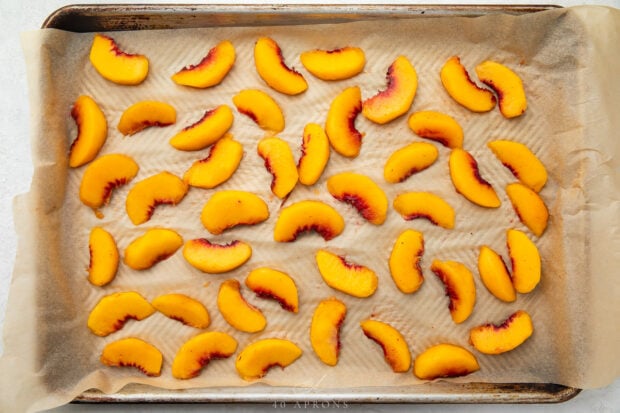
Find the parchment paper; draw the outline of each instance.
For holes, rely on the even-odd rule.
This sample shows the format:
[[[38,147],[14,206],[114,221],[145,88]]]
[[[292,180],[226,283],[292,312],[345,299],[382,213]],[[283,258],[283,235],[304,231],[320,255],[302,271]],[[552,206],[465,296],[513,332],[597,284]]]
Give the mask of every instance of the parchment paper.
[[[211,363],[197,379],[176,381],[170,374],[171,361],[183,342],[200,332],[156,313],[142,322],[128,322],[123,329],[105,338],[94,336],[85,325],[89,312],[103,295],[132,289],[150,300],[164,293],[181,292],[204,302],[213,320],[208,329],[229,332],[239,341],[239,349],[260,338],[285,337],[301,346],[305,354],[286,370],[274,369],[260,382],[272,385],[333,388],[416,385],[423,382],[410,373],[394,374],[384,360],[380,347],[364,337],[358,322],[369,317],[392,324],[404,334],[414,357],[431,345],[449,341],[469,348],[477,355],[482,370],[454,382],[550,382],[585,388],[604,386],[616,378],[620,369],[616,270],[620,267],[619,143],[620,82],[617,77],[620,59],[620,12],[608,8],[586,7],[550,11],[520,17],[495,15],[477,18],[438,18],[287,27],[238,27],[167,31],[115,32],[113,36],[125,51],[147,54],[151,64],[148,79],[138,87],[117,86],[101,78],[87,60],[93,35],[46,30],[23,34],[31,88],[34,176],[30,193],[15,199],[15,211],[19,244],[4,334],[5,352],[1,360],[1,409],[38,410],[64,404],[90,387],[113,393],[129,382],[172,388],[251,385],[237,377],[232,358]],[[411,111],[438,110],[453,115],[465,130],[465,147],[478,161],[482,175],[493,184],[503,204],[496,211],[477,207],[456,193],[449,179],[446,148],[440,146],[437,164],[400,184],[389,185],[382,178],[383,164],[394,150],[419,139],[406,127],[407,115],[381,127],[359,116],[355,125],[365,133],[360,157],[350,160],[333,153],[320,182],[309,188],[299,184],[284,204],[269,191],[271,179],[255,149],[264,134],[250,119],[236,112],[232,133],[244,146],[244,159],[232,179],[214,190],[191,189],[179,206],[159,206],[150,222],[135,227],[127,218],[123,203],[131,184],[116,190],[101,220],[79,201],[78,188],[85,168],[67,169],[67,152],[77,131],[69,111],[77,96],[87,93],[99,103],[108,120],[109,136],[100,154],[123,153],[134,157],[141,169],[132,184],[165,169],[181,177],[193,161],[206,157],[208,150],[191,153],[176,151],[168,143],[169,138],[219,104],[232,105],[231,96],[245,88],[258,88],[271,94],[285,111],[286,128],[281,134],[299,158],[303,126],[312,121],[323,125],[331,99],[346,87],[359,84],[366,99],[385,87],[385,69],[400,53],[408,57],[418,72],[419,88]],[[485,146],[488,141],[503,138],[525,143],[539,156],[549,171],[549,181],[541,193],[551,213],[548,229],[539,240],[532,236],[542,253],[543,278],[536,290],[507,305],[492,297],[480,281],[476,265],[479,246],[488,244],[506,258],[505,231],[511,227],[527,231],[515,214],[503,188],[514,179]],[[88,233],[97,224],[112,232],[121,251],[149,227],[175,228],[186,240],[203,236],[219,243],[241,238],[253,246],[253,256],[247,264],[225,275],[206,275],[191,267],[179,253],[149,270],[136,272],[121,264],[116,279],[103,289],[87,283]],[[448,231],[421,220],[406,222],[390,207],[386,224],[376,227],[364,221],[353,208],[332,198],[324,187],[327,176],[350,170],[367,174],[383,187],[391,202],[401,192],[429,190],[445,198],[457,211],[456,228]],[[491,58],[512,68],[522,77],[528,99],[528,111],[518,119],[505,120],[498,111],[476,115],[457,105],[444,91],[438,73],[444,62],[455,54],[471,72],[477,63]],[[264,265],[290,273],[300,288],[300,314],[285,313],[275,302],[260,299],[244,287],[245,299],[265,312],[269,325],[262,333],[248,334],[233,330],[218,313],[216,297],[220,282],[230,277],[243,281],[250,270]],[[305,199],[319,199],[335,207],[347,221],[343,234],[329,242],[310,234],[289,245],[273,243],[273,228],[281,207]],[[203,204],[217,189],[253,190],[268,202],[271,215],[267,222],[212,236],[202,227],[199,217]],[[380,278],[378,291],[368,299],[355,299],[325,286],[316,268],[314,252],[323,247],[373,269]],[[252,50],[257,36],[269,35],[281,44],[285,60],[304,74],[310,85],[306,93],[292,98],[273,91],[255,74]],[[519,308],[531,313],[535,334],[518,349],[500,356],[480,355],[467,343],[469,328],[488,322],[500,322]],[[313,353],[308,339],[311,315],[319,301],[334,295],[347,304],[348,312],[341,332],[342,352],[337,367],[324,366]],[[391,280],[387,263],[395,238],[405,228],[415,228],[425,233],[424,286],[412,296],[400,293]],[[300,52],[316,48],[331,49],[348,45],[357,45],[366,51],[367,63],[363,74],[342,82],[324,82],[307,73],[298,61]],[[475,273],[477,301],[472,317],[458,326],[451,321],[443,285],[428,268],[433,259],[461,261]],[[237,50],[236,66],[221,85],[204,91],[176,86],[169,77],[186,64],[195,64],[221,39],[231,39]],[[164,352],[162,377],[147,378],[135,370],[102,367],[98,357],[106,343],[128,336],[142,337]],[[121,114],[129,105],[144,99],[163,100],[178,109],[176,125],[148,129],[126,138],[115,129]]]

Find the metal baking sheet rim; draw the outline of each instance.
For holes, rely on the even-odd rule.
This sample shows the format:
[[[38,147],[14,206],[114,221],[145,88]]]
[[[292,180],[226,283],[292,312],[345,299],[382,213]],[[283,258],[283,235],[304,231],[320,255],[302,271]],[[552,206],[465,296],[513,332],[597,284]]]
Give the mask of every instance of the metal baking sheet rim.
[[[559,6],[551,5],[188,5],[129,4],[125,5],[67,5],[53,12],[44,21],[41,28],[53,28],[76,32],[164,29],[204,27],[208,25],[228,26],[245,25],[313,24],[392,18],[424,18],[446,16],[477,16],[494,13],[525,14],[549,9]],[[455,383],[440,381],[415,386],[348,389],[313,389],[293,387],[274,387],[258,384],[242,388],[221,387],[175,390],[162,389],[140,384],[131,384],[110,395],[94,389],[85,391],[72,402],[77,403],[279,403],[283,405],[287,403],[330,403],[334,405],[338,403],[559,403],[569,400],[579,394],[581,389],[549,383]]]

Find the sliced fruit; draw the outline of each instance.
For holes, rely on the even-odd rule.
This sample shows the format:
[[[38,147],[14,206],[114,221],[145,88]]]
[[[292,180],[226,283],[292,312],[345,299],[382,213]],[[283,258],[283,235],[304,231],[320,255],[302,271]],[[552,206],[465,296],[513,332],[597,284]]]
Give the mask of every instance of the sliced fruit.
[[[195,299],[183,294],[172,293],[159,296],[152,301],[153,307],[167,317],[181,322],[186,325],[200,329],[208,328],[210,322],[210,318],[207,310],[203,304]]]
[[[486,61],[476,66],[476,72],[480,80],[494,90],[498,97],[499,110],[505,118],[512,118],[517,117],[523,114],[527,107],[527,101],[521,78],[513,71],[504,65],[493,61]]]
[[[218,274],[231,271],[239,267],[249,260],[252,254],[252,249],[250,245],[242,241],[236,240],[227,244],[215,244],[204,238],[188,240],[183,249],[183,255],[188,262],[194,267],[206,273]]]
[[[361,92],[359,86],[354,86],[343,90],[340,94],[335,97],[330,106],[327,116],[325,127],[326,134],[333,149],[341,155],[347,157],[355,157],[359,154],[362,142],[363,134],[355,128],[355,121],[362,108],[361,97]]]
[[[155,309],[146,299],[136,292],[130,291],[128,292],[119,292],[107,295],[100,299],[100,300],[90,312],[87,323],[88,327],[95,335],[103,337],[122,329],[126,322],[131,319],[140,321],[148,317],[154,313]]]
[[[349,262],[343,257],[325,250],[318,250],[315,257],[320,274],[327,285],[337,290],[359,298],[365,298],[373,295],[377,288],[378,284],[378,278],[374,271],[364,266]]]
[[[400,291],[407,294],[417,291],[421,286],[424,280],[423,273],[420,264],[421,259],[424,252],[424,239],[422,233],[414,230],[409,229],[402,232],[398,237],[395,242],[390,255],[389,262],[390,273],[395,284]]]
[[[540,237],[544,232],[548,223],[549,214],[546,206],[539,194],[521,183],[513,183],[506,186],[506,192],[518,217],[524,225],[528,227],[536,236]]]
[[[172,376],[178,379],[190,379],[199,375],[203,368],[207,366],[211,360],[218,359],[227,358],[234,354],[237,348],[237,341],[230,335],[222,332],[212,331],[208,331],[200,334],[191,338],[183,344],[177,353],[172,363]]]
[[[486,354],[501,354],[513,350],[527,340],[533,334],[533,326],[531,318],[528,313],[522,310],[518,310],[507,319],[498,325],[490,324],[481,325],[470,330],[470,342],[480,352]]]
[[[280,242],[290,242],[295,241],[300,234],[307,231],[315,231],[327,241],[337,236],[343,231],[345,223],[341,215],[332,207],[320,201],[300,201],[282,209],[276,223],[274,230],[274,240]]]
[[[455,211],[447,202],[437,195],[427,192],[408,192],[397,195],[393,202],[394,209],[406,220],[411,220],[419,218],[424,218],[428,220],[433,224],[448,229],[452,229],[455,224]]]
[[[69,166],[75,168],[83,165],[91,161],[96,157],[107,138],[107,122],[105,116],[95,101],[91,97],[84,95],[80,95],[74,104],[71,113],[78,129],[76,137],[71,145],[69,153]]]
[[[322,174],[330,157],[330,150],[329,141],[325,132],[321,126],[317,124],[311,123],[305,126],[303,136],[301,151],[301,156],[297,164],[299,178],[299,182],[305,185],[310,186],[316,183]]]
[[[340,330],[346,316],[347,309],[345,304],[333,297],[321,301],[316,308],[313,314],[310,330],[310,339],[313,350],[319,359],[324,363],[330,366],[336,366],[341,348],[340,335]]]
[[[117,128],[124,136],[131,135],[153,126],[162,127],[176,123],[176,111],[174,107],[166,103],[157,101],[141,101],[134,104],[125,110],[121,116]]]
[[[474,112],[487,112],[493,109],[496,104],[496,99],[492,92],[486,89],[479,87],[476,83],[472,81],[465,67],[462,65],[458,56],[452,56],[443,66],[440,73],[441,80],[444,87],[450,96],[458,103],[464,107]]]
[[[446,295],[450,298],[449,308],[451,316],[454,322],[458,324],[463,322],[470,316],[473,311],[476,300],[476,290],[473,275],[469,269],[461,263],[454,261],[444,261],[434,260],[431,266],[431,270],[435,273],[445,286]]]
[[[505,302],[513,302],[516,298],[516,294],[509,271],[500,255],[489,247],[485,245],[480,248],[478,260],[478,268],[481,279],[488,291],[497,298]]]
[[[443,378],[463,376],[479,371],[480,367],[475,356],[470,352],[464,348],[456,345],[448,344],[438,344],[427,349],[415,358],[413,371],[416,377],[423,380],[433,380],[437,378]]]
[[[521,143],[507,140],[498,140],[487,143],[487,145],[504,166],[506,166],[520,182],[536,192],[540,192],[547,180],[547,174],[546,169],[542,163],[528,147]]]
[[[273,133],[278,133],[284,130],[285,126],[285,120],[282,110],[276,101],[266,93],[259,90],[249,89],[241,91],[232,98],[233,102],[239,112],[249,117],[263,130]]]
[[[388,200],[383,190],[373,181],[368,177],[364,175],[350,172],[345,172],[331,176],[327,181],[327,188],[330,194],[338,200],[353,205],[364,219],[375,225],[381,225],[386,220],[388,205]]]
[[[457,148],[462,148],[464,136],[462,128],[456,120],[447,114],[435,111],[420,111],[412,114],[408,119],[408,126],[415,134],[423,138],[430,139],[452,149]]]
[[[101,156],[88,165],[84,172],[80,185],[79,197],[84,204],[94,209],[98,209],[109,202],[113,190],[118,187],[126,184],[132,180],[138,172],[139,168],[138,164],[129,156],[118,154],[111,154]]]
[[[185,196],[188,190],[187,184],[177,176],[165,171],[144,179],[136,183],[129,192],[126,199],[126,209],[128,216],[134,225],[138,225],[143,223],[149,221],[156,207],[164,204],[176,206]]]
[[[240,293],[240,282],[234,279],[230,279],[223,282],[220,286],[217,299],[217,303],[219,310],[226,322],[236,329],[243,332],[254,333],[261,331],[265,328],[267,323],[266,319],[261,311],[247,302]]]
[[[220,105],[214,109],[206,111],[200,120],[184,128],[169,140],[170,144],[176,149],[186,151],[194,151],[201,150],[213,144],[223,137],[233,124],[233,113],[229,106],[225,105]]]
[[[231,134],[227,134],[212,146],[207,157],[201,160],[194,162],[190,168],[184,174],[184,181],[191,186],[207,189],[213,188],[225,182],[234,174],[238,167],[243,156],[243,147],[239,142],[234,140]]]
[[[245,280],[245,285],[262,298],[274,299],[280,304],[282,308],[293,313],[297,313],[299,308],[299,302],[297,286],[292,278],[286,273],[265,267],[261,267],[251,271]]]
[[[153,345],[141,339],[133,337],[129,337],[106,344],[100,357],[101,363],[107,366],[118,367],[134,367],[148,376],[160,376],[163,362],[163,354]]]
[[[254,225],[265,221],[269,216],[269,211],[266,203],[258,196],[250,192],[229,190],[217,191],[206,203],[201,214],[201,221],[207,230],[214,235],[220,234],[227,230],[239,225]]]
[[[98,73],[106,79],[118,84],[125,85],[136,85],[142,83],[148,75],[149,62],[146,56],[138,54],[129,54],[121,50],[115,41],[110,37],[95,33],[89,57],[91,63]]]
[[[237,371],[241,378],[248,381],[261,378],[273,367],[277,365],[284,369],[291,364],[301,356],[303,352],[299,346],[289,340],[273,338],[269,338],[256,341],[250,344],[243,349],[237,357],[235,365]]]
[[[112,281],[116,275],[119,262],[119,255],[115,240],[109,232],[100,227],[95,227],[90,231],[89,242],[89,248],[90,260],[88,270],[88,279],[91,284],[98,286],[102,286],[106,285]]]
[[[133,240],[127,247],[124,254],[124,262],[131,268],[137,270],[145,270],[166,259],[173,255],[183,244],[183,240],[181,236],[173,230],[160,228],[153,228],[147,230],[143,235]]]
[[[344,80],[355,76],[361,72],[365,65],[365,55],[362,49],[348,46],[346,47],[330,50],[321,50],[317,49],[304,52],[300,55],[300,59],[303,66],[313,75],[322,80]]]
[[[416,142],[394,151],[387,161],[384,167],[384,179],[390,183],[397,183],[402,182],[412,175],[429,167],[435,162],[438,157],[438,151],[435,146],[429,143],[421,142]]]
[[[254,57],[256,69],[259,75],[270,87],[279,92],[289,95],[296,95],[305,91],[308,87],[307,83],[302,74],[286,65],[283,58],[282,52],[278,44],[272,39],[268,37],[260,37],[257,41],[254,48]]]
[[[507,232],[507,246],[512,265],[512,282],[516,291],[520,293],[527,293],[533,290],[539,284],[541,277],[541,258],[537,247],[523,232],[515,229],[509,229]]]
[[[224,40],[208,51],[208,53],[198,64],[186,66],[171,77],[176,84],[198,88],[208,88],[220,84],[232,68],[235,62],[236,56],[235,49],[232,43],[228,40]]]
[[[257,150],[259,155],[264,161],[265,167],[272,175],[271,189],[272,193],[281,199],[283,199],[293,190],[297,183],[298,179],[298,173],[296,164],[291,150],[287,142],[277,137],[266,137],[259,142]]]
[[[404,372],[408,371],[411,364],[411,354],[407,343],[404,337],[397,329],[390,325],[380,321],[367,319],[361,322],[360,325],[366,337],[374,341],[382,347],[385,360],[390,366],[394,372]]]
[[[456,191],[472,202],[480,206],[490,208],[496,208],[500,206],[501,202],[495,191],[489,182],[482,178],[479,171],[478,164],[471,154],[462,149],[455,148],[451,152],[449,162],[450,176]]]

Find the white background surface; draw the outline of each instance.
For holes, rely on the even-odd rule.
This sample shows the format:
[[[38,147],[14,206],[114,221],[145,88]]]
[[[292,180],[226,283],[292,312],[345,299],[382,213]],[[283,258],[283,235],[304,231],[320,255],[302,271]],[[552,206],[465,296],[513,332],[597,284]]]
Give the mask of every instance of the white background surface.
[[[0,197],[0,327],[3,323],[16,249],[16,238],[13,222],[12,201],[15,195],[28,191],[32,174],[29,137],[29,112],[25,62],[20,43],[20,32],[38,29],[49,14],[68,3],[58,0],[0,0],[0,87],[0,140],[2,147],[0,154],[0,187],[4,188],[4,196]],[[389,412],[402,411],[437,412],[565,412],[620,412],[620,380],[616,380],[611,386],[601,389],[584,391],[571,401],[556,405],[418,405],[411,406],[385,405],[362,405],[365,411]],[[273,405],[240,405],[234,406],[212,405],[185,405],[181,406],[161,405],[77,405],[73,404],[54,409],[54,413],[67,412],[187,412],[203,411],[209,408],[239,412],[252,411],[299,410],[305,406],[291,404],[285,409],[275,409]],[[330,0],[319,3],[354,4],[410,3],[485,4],[490,1],[406,1],[361,0],[352,2]],[[551,1],[547,3],[568,6],[586,4],[607,5],[620,8],[620,0],[591,1],[585,2],[570,0]],[[342,405],[338,409],[319,406],[306,406],[310,410],[345,410]],[[266,3],[265,1],[237,0],[218,3]],[[541,4],[545,1],[513,1],[512,4]],[[157,0],[145,1],[133,0],[134,3],[164,3]],[[290,4],[308,4],[312,1],[287,1]],[[179,1],[167,0],[165,3],[191,3],[191,0]],[[98,3],[94,1],[81,0],[76,3]],[[357,409],[362,406],[348,405],[348,409]]]

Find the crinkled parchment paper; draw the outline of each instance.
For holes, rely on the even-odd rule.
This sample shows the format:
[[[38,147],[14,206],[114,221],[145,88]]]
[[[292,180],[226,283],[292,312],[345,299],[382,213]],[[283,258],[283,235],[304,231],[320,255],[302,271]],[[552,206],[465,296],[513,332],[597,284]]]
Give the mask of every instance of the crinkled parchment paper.
[[[90,333],[85,323],[89,312],[103,294],[134,289],[150,300],[161,294],[180,291],[204,302],[213,320],[209,330],[227,331],[239,341],[239,349],[259,338],[283,336],[302,346],[305,355],[285,370],[274,369],[260,382],[275,386],[330,388],[415,385],[421,383],[410,373],[394,374],[384,361],[380,347],[364,337],[358,323],[369,316],[390,323],[404,333],[414,357],[430,345],[446,342],[467,346],[469,328],[485,322],[500,322],[519,308],[532,314],[535,330],[533,337],[515,351],[499,356],[477,354],[482,370],[456,382],[548,382],[586,388],[606,385],[618,376],[620,343],[617,272],[620,264],[619,140],[620,81],[617,76],[620,62],[620,11],[593,7],[549,11],[520,17],[495,15],[477,18],[436,18],[288,27],[235,27],[169,31],[117,32],[114,37],[126,51],[146,54],[152,63],[147,81],[136,87],[117,86],[99,77],[87,59],[93,34],[72,34],[48,29],[23,35],[31,88],[34,174],[31,192],[14,201],[19,245],[4,333],[5,353],[1,361],[0,409],[37,410],[64,404],[90,387],[113,393],[129,382],[172,388],[250,385],[236,375],[233,358],[212,362],[198,378],[182,382],[170,376],[171,361],[183,342],[200,332],[157,314],[141,322],[130,321],[123,329],[103,339]],[[285,204],[305,199],[320,199],[337,208],[347,221],[344,233],[328,243],[316,235],[304,236],[294,243],[275,244],[271,234],[282,203],[269,191],[270,177],[255,149],[264,133],[245,116],[237,114],[231,131],[246,151],[240,167],[231,180],[214,190],[191,189],[181,205],[158,207],[151,221],[136,227],[127,218],[123,204],[130,185],[116,190],[101,220],[78,200],[78,187],[85,168],[67,169],[67,150],[77,131],[69,111],[77,96],[87,93],[99,103],[108,120],[109,136],[100,154],[123,153],[134,157],[141,169],[133,183],[165,169],[181,176],[193,161],[206,157],[208,150],[188,154],[174,150],[167,142],[178,130],[198,120],[205,111],[221,104],[232,105],[231,96],[244,88],[258,88],[272,94],[285,111],[287,127],[279,136],[288,141],[298,158],[303,126],[312,121],[323,125],[331,99],[348,85],[360,85],[365,99],[384,87],[386,67],[400,54],[407,56],[418,70],[419,88],[411,112],[430,109],[452,114],[465,129],[465,148],[478,159],[482,175],[494,185],[503,203],[496,211],[476,207],[454,191],[448,175],[447,149],[441,146],[438,163],[402,183],[388,186],[382,178],[383,163],[394,150],[419,139],[406,127],[407,115],[381,127],[359,116],[356,125],[365,135],[360,156],[350,161],[334,153],[321,180],[310,189],[299,184]],[[494,157],[485,143],[500,137],[526,143],[547,165],[550,180],[541,193],[551,212],[548,230],[537,242],[543,258],[543,276],[538,288],[509,304],[497,301],[482,285],[475,269],[479,245],[488,244],[506,258],[505,230],[522,227],[503,189],[515,179]],[[224,275],[204,275],[186,263],[180,252],[149,270],[136,272],[121,264],[116,280],[103,289],[87,283],[88,233],[97,224],[112,232],[122,253],[130,241],[151,227],[175,228],[186,240],[203,236],[219,243],[241,238],[253,245],[253,258],[243,267]],[[349,169],[367,174],[383,187],[391,202],[401,192],[430,190],[445,198],[457,211],[455,230],[444,230],[422,220],[406,222],[391,208],[386,223],[378,228],[364,221],[352,207],[332,199],[325,189],[325,178]],[[445,60],[456,54],[470,71],[487,58],[509,65],[523,78],[529,105],[526,113],[515,120],[503,119],[498,110],[476,115],[455,104],[442,89],[438,73]],[[261,334],[238,333],[225,323],[215,304],[220,281],[231,277],[242,281],[251,269],[269,266],[289,273],[300,287],[300,314],[285,313],[275,302],[259,299],[244,289],[246,299],[263,310],[269,323]],[[272,217],[258,226],[234,229],[220,236],[210,236],[198,220],[202,206],[216,190],[233,188],[254,191],[267,201]],[[313,259],[317,248],[327,248],[375,270],[380,278],[378,291],[369,299],[357,299],[330,289],[321,279]],[[254,41],[261,35],[273,36],[282,46],[285,60],[303,72],[309,83],[308,92],[293,98],[271,91],[255,73],[252,54]],[[311,315],[319,300],[335,295],[347,304],[348,314],[342,329],[342,356],[336,368],[323,365],[312,352],[308,336]],[[426,248],[422,264],[427,280],[414,295],[401,294],[391,281],[387,261],[395,238],[406,227],[424,232]],[[476,273],[477,301],[473,315],[459,326],[452,323],[442,283],[428,270],[434,258],[461,261]],[[345,81],[324,83],[303,70],[297,58],[302,51],[317,48],[331,49],[348,45],[361,46],[368,55],[364,73]],[[221,39],[231,39],[238,53],[234,69],[219,87],[194,91],[174,84],[169,77],[181,67],[197,62]],[[165,360],[161,377],[149,379],[135,370],[103,367],[97,359],[106,342],[137,335],[162,350]],[[115,129],[122,111],[132,104],[143,99],[164,100],[177,108],[177,124],[163,128],[152,128],[126,138]]]

